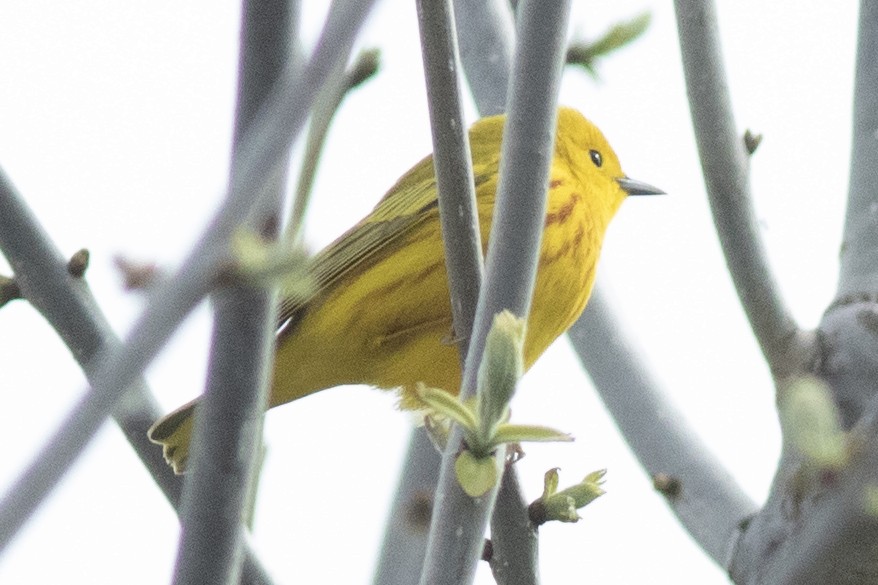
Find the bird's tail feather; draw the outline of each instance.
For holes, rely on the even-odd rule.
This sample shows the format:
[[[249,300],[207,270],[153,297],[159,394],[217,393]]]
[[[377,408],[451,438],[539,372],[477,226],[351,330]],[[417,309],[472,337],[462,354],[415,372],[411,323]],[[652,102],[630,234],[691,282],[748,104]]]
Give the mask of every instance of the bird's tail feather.
[[[194,412],[198,401],[193,400],[157,421],[148,431],[148,437],[152,442],[162,445],[164,458],[177,474],[182,474],[186,469],[189,453],[189,448],[193,427]]]

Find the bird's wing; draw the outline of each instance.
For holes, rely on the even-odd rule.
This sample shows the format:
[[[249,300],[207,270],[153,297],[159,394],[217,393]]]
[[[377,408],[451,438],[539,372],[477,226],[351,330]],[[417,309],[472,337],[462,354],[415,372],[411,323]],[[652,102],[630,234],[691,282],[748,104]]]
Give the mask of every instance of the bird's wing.
[[[365,270],[381,257],[380,252],[384,247],[410,233],[415,226],[426,218],[431,210],[437,207],[435,180],[432,159],[428,157],[421,161],[400,179],[381,200],[370,214],[315,256],[308,272],[314,280],[314,288],[311,295],[304,297],[288,297],[282,300],[278,318],[278,327],[282,327],[317,295],[326,290],[342,278],[355,272]]]
[[[370,214],[314,257],[309,271],[315,285],[311,295],[284,298],[281,303],[278,320],[278,329],[282,327],[307,306],[308,302],[342,278],[356,272],[364,271],[382,257],[380,253],[385,246],[407,236],[419,223],[428,219],[431,213],[438,209],[437,190],[432,156],[428,156],[413,167],[397,182],[379,202]],[[483,156],[483,161],[474,167],[476,189],[496,176],[499,163],[499,152],[491,156]],[[480,202],[493,205],[493,197],[484,199],[480,195]]]

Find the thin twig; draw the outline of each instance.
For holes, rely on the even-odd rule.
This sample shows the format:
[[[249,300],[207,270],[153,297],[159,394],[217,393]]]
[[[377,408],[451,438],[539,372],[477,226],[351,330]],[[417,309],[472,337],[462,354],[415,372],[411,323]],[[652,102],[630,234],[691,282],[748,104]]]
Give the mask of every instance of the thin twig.
[[[313,184],[321,155],[330,126],[342,102],[349,92],[377,73],[379,61],[379,53],[377,49],[359,53],[353,65],[345,69],[345,62],[340,62],[336,69],[329,75],[312,112],[299,177],[293,197],[286,239],[296,245],[301,235],[304,217],[311,197]]]
[[[156,354],[188,313],[211,288],[219,269],[227,261],[233,232],[256,206],[301,128],[322,81],[338,60],[349,53],[353,40],[374,0],[352,0],[342,5],[334,5],[313,57],[300,76],[288,68],[246,136],[238,164],[232,175],[235,180],[223,205],[175,277],[167,280],[154,294],[120,351],[100,352],[99,366],[93,380],[93,391],[84,395],[49,441],[0,501],[0,551],[4,548],[73,463],[136,377]]]
[[[724,68],[713,0],[676,0],[675,4],[683,64],[689,101],[702,168],[715,225],[734,284],[755,336],[775,378],[783,378],[803,371],[814,352],[813,336],[801,331],[791,316],[769,266],[752,204],[749,182],[749,156],[735,125]]]
[[[524,2],[520,8],[516,58],[510,83],[508,114],[502,147],[498,191],[487,257],[485,283],[480,295],[472,337],[464,371],[461,395],[464,399],[474,394],[476,377],[487,334],[495,315],[506,308],[525,319],[529,311],[546,208],[546,187],[553,148],[557,100],[570,2],[542,3],[531,0]],[[459,486],[454,470],[454,462],[462,443],[460,430],[455,429],[444,454],[422,583],[433,585],[471,583],[483,548],[483,538],[499,485],[477,499],[469,496]]]
[[[460,353],[462,367],[466,356],[482,279],[483,265],[481,239],[469,141],[464,124],[458,75],[459,61],[451,0],[419,0],[417,3],[434,150],[433,158],[438,194],[441,225],[449,283],[455,338]]]
[[[463,120],[458,74],[459,60],[451,0],[443,0],[434,2],[419,0],[417,4],[424,66],[433,135],[434,161],[451,302],[454,334],[458,349],[462,371],[468,348],[483,271],[483,260],[469,144]],[[410,522],[397,519],[399,509],[420,498],[428,497],[432,508],[440,461],[423,429],[415,429],[411,435],[409,451],[384,540],[375,583],[411,583],[421,572],[427,545],[428,523],[424,525],[424,530],[405,538],[413,532]]]
[[[462,371],[466,355],[482,278],[483,260],[469,144],[463,120],[458,74],[459,66],[451,0],[419,1],[417,5],[422,51],[433,135],[434,161],[446,265],[451,301],[454,337],[458,348]],[[389,519],[374,581],[383,585],[411,583],[421,571],[427,544],[428,522],[423,524],[421,532],[408,519],[408,514],[399,519],[401,509],[427,497],[432,508],[440,461],[423,429],[415,429],[411,435],[409,451]]]

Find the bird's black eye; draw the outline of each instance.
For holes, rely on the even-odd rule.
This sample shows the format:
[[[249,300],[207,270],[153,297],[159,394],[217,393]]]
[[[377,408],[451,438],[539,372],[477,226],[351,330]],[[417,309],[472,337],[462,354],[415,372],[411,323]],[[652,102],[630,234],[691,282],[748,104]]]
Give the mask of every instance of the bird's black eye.
[[[602,166],[602,156],[600,152],[596,150],[590,150],[589,153],[590,158],[594,165],[599,168]]]

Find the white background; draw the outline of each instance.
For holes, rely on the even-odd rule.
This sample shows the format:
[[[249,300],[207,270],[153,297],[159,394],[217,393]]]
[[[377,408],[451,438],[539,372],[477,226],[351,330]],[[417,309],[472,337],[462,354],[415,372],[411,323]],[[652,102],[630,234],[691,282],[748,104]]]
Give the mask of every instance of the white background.
[[[0,6],[0,162],[65,255],[87,246],[93,256],[88,280],[115,328],[123,336],[143,305],[142,296],[123,292],[112,259],[116,254],[174,268],[217,206],[225,183],[234,101],[239,16],[237,2],[11,1]],[[666,189],[668,197],[628,200],[608,234],[599,280],[652,371],[700,435],[758,502],[766,495],[780,445],[772,385],[736,299],[712,230],[694,146],[670,1],[575,1],[571,36],[593,38],[614,22],[650,8],[654,24],[641,40],[600,65],[600,82],[573,68],[566,73],[561,101],[582,110],[606,132],[629,175]],[[720,25],[738,125],[766,135],[751,165],[754,196],[770,258],[793,313],[805,327],[813,327],[833,295],[847,181],[856,23],[855,2],[719,1]],[[369,583],[412,419],[394,409],[394,396],[356,387],[336,389],[279,409],[266,418],[268,453],[259,493],[253,544],[278,582]],[[607,495],[586,509],[581,523],[542,528],[541,563],[545,583],[726,582],[723,574],[682,531],[624,445],[562,338],[525,377],[513,409],[516,421],[547,424],[575,434],[576,444],[531,446],[519,469],[530,498],[539,496],[544,470],[560,465],[564,485],[597,468],[608,467]],[[175,515],[113,424],[108,422],[59,488],[0,558],[0,583],[164,583],[171,577],[178,529]],[[396,178],[431,149],[413,2],[384,0],[368,22],[358,46],[382,49],[382,72],[348,98],[334,125],[317,180],[306,240],[317,250],[366,213]],[[0,311],[0,489],[5,490],[83,391],[83,376],[59,340],[27,303],[16,302]],[[210,315],[202,305],[147,373],[164,407],[171,409],[201,391]],[[309,44],[319,31],[324,2],[305,1],[302,34]],[[491,583],[489,571],[480,569],[478,583]]]

